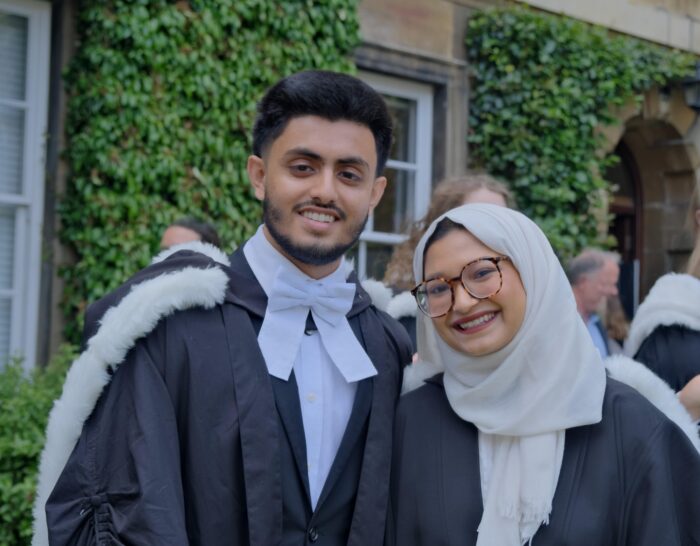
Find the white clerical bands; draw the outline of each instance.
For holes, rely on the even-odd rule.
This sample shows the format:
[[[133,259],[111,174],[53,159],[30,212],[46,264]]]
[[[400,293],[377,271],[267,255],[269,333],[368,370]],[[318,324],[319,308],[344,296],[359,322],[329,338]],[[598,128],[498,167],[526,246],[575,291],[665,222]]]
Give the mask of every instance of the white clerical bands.
[[[288,380],[304,333],[307,314],[311,312],[323,344],[331,359],[347,382],[358,381],[377,374],[376,369],[352,330],[346,316],[352,305],[355,293],[355,285],[347,282],[328,282],[306,279],[289,274],[280,268],[275,277],[268,299],[267,311],[258,336],[258,340],[270,374],[284,380]]]

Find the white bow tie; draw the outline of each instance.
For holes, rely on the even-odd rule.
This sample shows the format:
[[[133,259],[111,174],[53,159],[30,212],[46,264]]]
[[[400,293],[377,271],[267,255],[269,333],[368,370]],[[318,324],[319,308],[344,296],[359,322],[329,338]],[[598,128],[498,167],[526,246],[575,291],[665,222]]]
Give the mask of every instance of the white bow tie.
[[[307,314],[311,311],[323,345],[334,363],[347,382],[354,382],[377,374],[376,369],[352,330],[346,316],[352,305],[355,293],[355,285],[347,282],[325,282],[299,278],[278,272],[268,295],[268,306],[258,337],[258,341],[270,374],[286,381],[291,373],[304,332]]]

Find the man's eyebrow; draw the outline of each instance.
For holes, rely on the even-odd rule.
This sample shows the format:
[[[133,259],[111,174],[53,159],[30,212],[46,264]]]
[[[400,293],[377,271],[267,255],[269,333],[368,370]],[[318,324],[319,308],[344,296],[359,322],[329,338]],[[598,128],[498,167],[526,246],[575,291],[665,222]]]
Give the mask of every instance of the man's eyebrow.
[[[319,161],[323,161],[323,157],[319,154],[310,149],[303,147],[296,147],[285,152],[284,157],[300,156]],[[357,156],[348,156],[337,160],[336,163],[343,165],[353,165],[362,166],[369,169],[369,163],[361,157]]]
[[[368,162],[362,158],[358,156],[349,156],[351,157],[341,158],[336,162],[342,165],[361,166],[366,168],[370,168]]]
[[[317,153],[307,148],[301,147],[297,147],[289,150],[285,152],[284,157],[299,156],[308,157],[306,158],[317,160],[322,160],[322,157]]]

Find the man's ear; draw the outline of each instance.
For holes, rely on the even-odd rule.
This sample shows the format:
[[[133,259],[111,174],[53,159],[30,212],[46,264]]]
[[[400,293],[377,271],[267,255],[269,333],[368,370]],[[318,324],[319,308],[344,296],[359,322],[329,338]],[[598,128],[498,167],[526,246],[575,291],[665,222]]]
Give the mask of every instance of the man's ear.
[[[254,190],[255,197],[261,201],[265,198],[265,165],[264,161],[261,157],[254,155],[249,155],[247,162],[247,171],[250,182]]]
[[[386,177],[382,176],[375,179],[371,190],[370,203],[370,211],[374,210],[374,209],[380,201],[382,197],[386,187],[387,181]]]

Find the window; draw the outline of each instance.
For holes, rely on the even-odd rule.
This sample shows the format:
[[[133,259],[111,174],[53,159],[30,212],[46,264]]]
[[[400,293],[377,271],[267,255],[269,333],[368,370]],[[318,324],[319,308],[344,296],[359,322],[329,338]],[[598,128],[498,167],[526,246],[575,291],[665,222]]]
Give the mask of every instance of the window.
[[[433,97],[432,88],[427,85],[370,73],[361,73],[360,77],[384,96],[394,123],[394,143],[384,172],[388,182],[383,198],[371,216],[357,246],[350,254],[354,258],[360,279],[373,278],[381,280],[394,247],[405,240],[407,231],[411,224],[426,213],[429,202],[431,189],[432,111]]]
[[[0,120],[0,367],[13,355],[23,356],[26,367],[32,367],[35,360],[41,237],[44,189],[44,134],[46,130],[48,87],[50,22],[50,3],[30,0],[18,1],[0,0]]]

